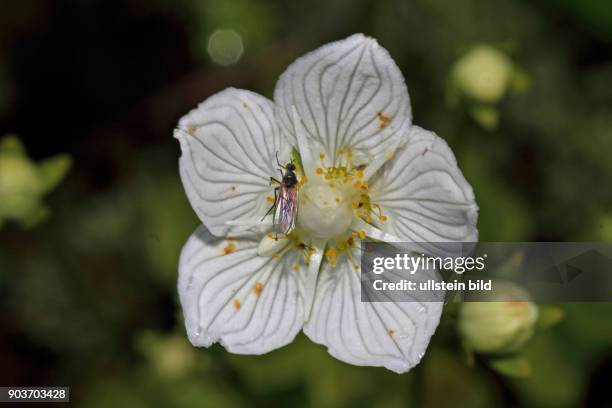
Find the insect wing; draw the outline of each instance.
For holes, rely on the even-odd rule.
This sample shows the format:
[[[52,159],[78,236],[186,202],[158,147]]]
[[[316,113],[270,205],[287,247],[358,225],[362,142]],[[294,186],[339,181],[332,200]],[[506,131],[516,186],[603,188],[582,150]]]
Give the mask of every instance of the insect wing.
[[[274,215],[274,225],[275,229],[278,233],[287,234],[291,232],[294,229],[297,217],[298,189],[294,187],[281,186]]]

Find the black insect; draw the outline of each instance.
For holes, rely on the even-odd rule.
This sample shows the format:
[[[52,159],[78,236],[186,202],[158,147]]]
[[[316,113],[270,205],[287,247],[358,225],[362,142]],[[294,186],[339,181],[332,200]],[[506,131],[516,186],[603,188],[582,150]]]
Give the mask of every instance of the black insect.
[[[284,166],[280,164],[277,156],[277,162],[281,176],[280,181],[273,177],[270,177],[270,184],[278,184],[274,189],[274,203],[264,217],[273,212],[273,228],[276,235],[281,234],[288,234],[295,228],[298,210],[298,202],[299,188],[298,179],[296,173],[296,165],[291,161]]]

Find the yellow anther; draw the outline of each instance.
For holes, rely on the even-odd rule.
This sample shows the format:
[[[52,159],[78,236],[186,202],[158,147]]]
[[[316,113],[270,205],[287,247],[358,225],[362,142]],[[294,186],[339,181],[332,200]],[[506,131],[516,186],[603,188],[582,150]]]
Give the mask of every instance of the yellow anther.
[[[267,196],[266,199],[266,201],[272,204],[276,201],[275,200],[273,196]]]
[[[252,288],[253,293],[254,293],[258,296],[260,296],[263,289],[263,284],[259,282],[257,282]]]
[[[320,153],[319,156],[322,161],[325,157],[325,154],[324,153]]]
[[[337,257],[338,253],[335,247],[330,247],[326,250],[325,255],[328,258],[332,258]]]
[[[364,177],[364,171],[360,169],[361,170],[357,170],[355,175],[356,175],[357,178],[360,179]]]
[[[353,186],[356,189],[360,189],[362,187],[362,183],[359,181],[358,181],[354,183]]]
[[[321,174],[323,173],[323,169],[319,167],[315,169],[315,172],[320,175]]]
[[[362,230],[358,232],[359,238],[363,240],[364,238],[365,240],[366,235],[365,231]]]
[[[387,221],[388,217],[387,219],[387,216],[383,215],[381,215],[377,218],[379,218],[379,220],[384,222]]]
[[[325,179],[328,180],[332,179],[332,175],[328,173],[328,174],[325,175]]]

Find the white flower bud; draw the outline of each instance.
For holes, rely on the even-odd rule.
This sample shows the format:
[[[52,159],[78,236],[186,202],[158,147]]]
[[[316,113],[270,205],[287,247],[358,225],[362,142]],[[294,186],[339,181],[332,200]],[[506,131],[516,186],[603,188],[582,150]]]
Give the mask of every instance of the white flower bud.
[[[495,48],[487,45],[481,45],[473,48],[469,51],[455,63],[452,73],[452,77],[453,83],[463,94],[480,102],[487,103],[494,103],[501,99],[507,91],[510,85],[512,78],[514,69],[512,61],[504,54]]]
[[[467,346],[478,352],[485,353],[511,353],[517,351],[530,339],[533,334],[538,314],[537,305],[530,301],[526,293],[520,288],[514,284],[496,282],[497,287],[494,296],[502,301],[488,302],[467,302],[462,304],[459,314],[458,329]],[[503,301],[505,298],[514,300],[510,301]]]

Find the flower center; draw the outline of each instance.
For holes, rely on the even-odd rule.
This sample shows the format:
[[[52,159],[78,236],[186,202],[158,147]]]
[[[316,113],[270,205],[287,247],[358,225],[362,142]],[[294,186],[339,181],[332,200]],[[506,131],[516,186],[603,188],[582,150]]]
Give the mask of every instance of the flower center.
[[[320,238],[332,238],[340,235],[347,231],[351,224],[353,216],[353,210],[351,206],[351,201],[354,195],[354,190],[336,182],[318,179],[308,181],[304,186],[299,193],[298,225],[304,232],[313,237]]]

